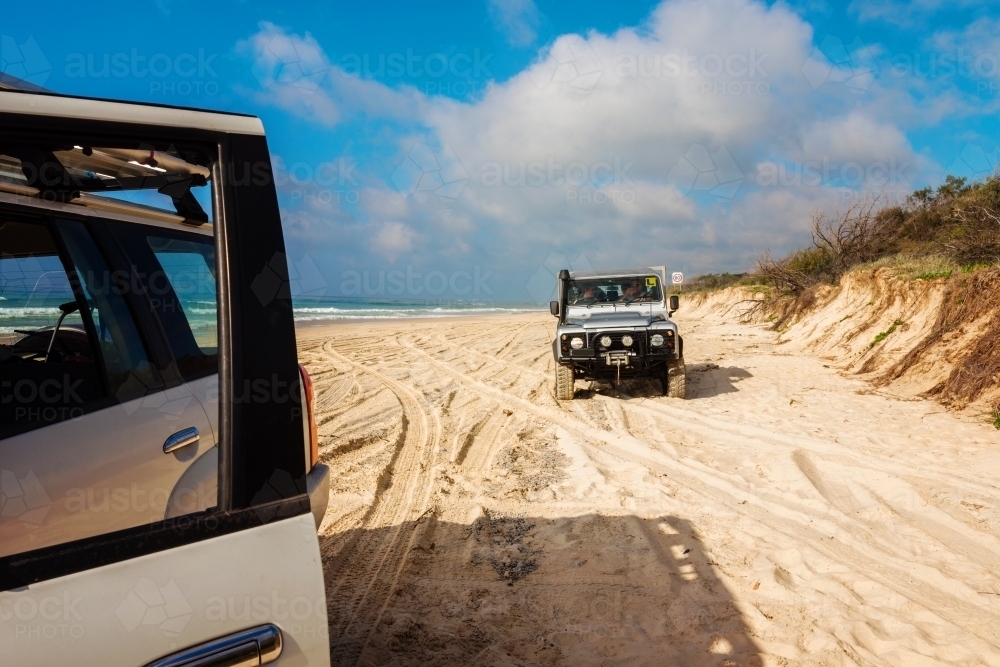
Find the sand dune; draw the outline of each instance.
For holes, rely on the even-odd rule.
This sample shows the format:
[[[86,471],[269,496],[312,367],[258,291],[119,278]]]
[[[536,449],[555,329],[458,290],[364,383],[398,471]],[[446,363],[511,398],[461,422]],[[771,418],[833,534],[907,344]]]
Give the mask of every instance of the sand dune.
[[[551,317],[544,315],[338,325],[300,329],[300,356],[316,381],[322,458],[334,468],[330,508],[321,530],[335,665],[1000,665],[1000,434],[986,424],[949,413],[936,403],[880,393],[821,359],[776,344],[775,334],[703,313],[681,319],[690,378],[687,401],[663,398],[654,383],[628,383],[617,399],[608,388],[577,382],[577,400],[560,404],[552,397]]]

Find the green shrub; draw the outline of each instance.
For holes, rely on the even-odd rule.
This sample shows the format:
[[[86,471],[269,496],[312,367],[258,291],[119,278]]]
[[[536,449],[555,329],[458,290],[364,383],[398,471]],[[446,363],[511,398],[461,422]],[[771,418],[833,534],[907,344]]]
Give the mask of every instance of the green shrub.
[[[950,270],[943,270],[945,271],[927,272],[916,276],[916,279],[931,280],[942,278],[949,278],[953,272]]]
[[[869,349],[873,348],[876,344],[884,340],[896,330],[902,323],[899,319],[896,319],[888,330],[877,334],[873,341],[869,344]]]

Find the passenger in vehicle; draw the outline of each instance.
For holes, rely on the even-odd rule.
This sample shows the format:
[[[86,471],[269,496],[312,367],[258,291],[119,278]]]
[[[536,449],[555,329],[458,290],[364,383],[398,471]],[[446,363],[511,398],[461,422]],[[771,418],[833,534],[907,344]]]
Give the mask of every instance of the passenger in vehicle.
[[[603,290],[596,286],[592,285],[585,288],[579,297],[574,302],[574,304],[586,304],[606,301],[607,297]]]

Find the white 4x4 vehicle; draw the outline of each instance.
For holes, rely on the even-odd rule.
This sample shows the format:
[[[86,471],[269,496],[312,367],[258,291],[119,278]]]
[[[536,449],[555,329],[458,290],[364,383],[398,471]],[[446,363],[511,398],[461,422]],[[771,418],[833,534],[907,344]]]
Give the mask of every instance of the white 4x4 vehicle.
[[[319,462],[309,379],[298,364],[284,244],[269,154],[261,122],[255,117],[13,91],[0,91],[0,580],[0,663],[14,665],[329,665],[325,591],[316,529],[328,501],[328,469]]]
[[[560,271],[557,280],[558,300],[550,302],[550,313],[559,318],[553,345],[555,368],[555,395],[558,400],[573,400],[575,379],[612,382],[617,387],[623,379],[647,378],[660,380],[664,396],[683,399],[686,394],[686,373],[683,352],[683,340],[671,316],[678,308],[679,296],[672,295],[667,299],[663,287],[663,267],[581,272]]]

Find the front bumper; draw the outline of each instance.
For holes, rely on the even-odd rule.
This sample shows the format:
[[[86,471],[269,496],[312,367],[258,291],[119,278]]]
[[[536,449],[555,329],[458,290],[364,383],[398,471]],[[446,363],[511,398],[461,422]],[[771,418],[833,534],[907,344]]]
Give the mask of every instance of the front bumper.
[[[676,358],[672,355],[659,355],[657,356],[637,356],[629,357],[627,361],[613,356],[610,360],[603,356],[586,358],[576,357],[560,359],[560,363],[573,366],[575,378],[585,380],[599,380],[604,379],[658,377],[664,372],[667,362]]]
[[[322,463],[317,463],[307,475],[306,483],[311,509],[317,529],[321,526],[329,503],[330,479],[330,468]]]
[[[553,352],[558,363],[573,366],[575,379],[592,380],[627,378],[658,377],[664,373],[668,363],[683,355],[683,342],[678,335],[675,341],[670,339],[662,346],[651,346],[650,337],[655,333],[667,333],[661,329],[649,329],[641,331],[599,331],[586,333],[587,346],[574,350],[569,343],[578,332],[566,332],[565,336],[560,335],[553,342]],[[596,345],[598,338],[607,334],[612,340],[612,344],[607,347]],[[629,333],[635,342],[626,347],[622,344],[621,337]]]

